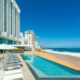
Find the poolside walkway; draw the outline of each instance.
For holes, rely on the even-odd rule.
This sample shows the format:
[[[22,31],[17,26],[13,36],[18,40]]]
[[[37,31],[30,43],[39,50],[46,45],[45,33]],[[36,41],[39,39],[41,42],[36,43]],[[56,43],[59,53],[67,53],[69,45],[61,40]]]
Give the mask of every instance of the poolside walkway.
[[[59,54],[55,53],[51,53],[43,52],[35,50],[36,51],[31,52],[36,55],[44,58],[55,62],[62,65],[66,66],[75,70],[80,71],[80,57],[79,57],[68,55]]]
[[[24,61],[20,55],[21,54],[17,54],[18,58],[20,59],[21,63],[23,66],[22,65],[23,77],[24,77],[23,80],[36,80],[32,74],[26,63]]]
[[[0,80],[3,78],[2,75],[3,71],[2,70],[3,65],[2,67],[3,56],[4,55],[0,53]]]

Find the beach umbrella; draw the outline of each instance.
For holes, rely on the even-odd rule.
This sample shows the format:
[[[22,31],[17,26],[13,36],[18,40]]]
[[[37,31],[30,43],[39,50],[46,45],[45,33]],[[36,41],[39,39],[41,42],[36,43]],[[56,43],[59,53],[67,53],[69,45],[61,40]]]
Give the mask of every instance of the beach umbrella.
[[[16,47],[9,45],[4,44],[0,44],[0,50],[7,50],[16,49]]]
[[[15,47],[10,45],[4,44],[0,44],[0,50],[3,50],[3,54],[5,49],[6,50],[18,49]],[[4,56],[4,54],[2,55]]]
[[[8,50],[17,49],[16,47],[9,45],[4,44],[0,44],[0,50],[3,50],[3,58],[4,56],[4,50]]]

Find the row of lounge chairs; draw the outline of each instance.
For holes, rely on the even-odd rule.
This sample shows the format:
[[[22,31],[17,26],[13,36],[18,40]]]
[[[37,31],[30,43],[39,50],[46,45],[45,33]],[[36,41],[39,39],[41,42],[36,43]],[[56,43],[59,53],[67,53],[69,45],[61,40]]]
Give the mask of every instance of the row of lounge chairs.
[[[20,68],[20,62],[16,54],[14,53],[6,53],[4,61],[4,69],[6,70],[7,69],[11,69]]]
[[[7,69],[13,69],[20,68],[20,62],[16,54],[14,53],[7,53],[5,56],[4,63],[4,67],[5,71]]]
[[[18,79],[23,80],[23,74],[22,69],[20,65],[21,65],[20,62],[20,61],[17,56],[16,53],[7,53],[5,54],[4,65],[4,79],[2,80],[17,80]]]

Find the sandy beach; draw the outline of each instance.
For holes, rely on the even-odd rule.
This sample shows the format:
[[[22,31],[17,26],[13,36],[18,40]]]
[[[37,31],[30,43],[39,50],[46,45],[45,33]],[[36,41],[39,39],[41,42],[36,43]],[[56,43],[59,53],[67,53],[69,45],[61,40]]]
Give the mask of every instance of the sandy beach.
[[[80,71],[80,64],[79,66],[80,62],[80,57],[79,56],[77,57],[78,56],[66,55],[67,54],[63,55],[65,54],[52,53],[49,52],[37,51],[38,50],[32,52],[32,53],[38,56],[42,57],[51,61],[53,61],[57,63],[65,66],[71,68],[75,70]]]
[[[78,52],[62,52],[56,51],[49,49],[45,49],[40,51],[46,52],[49,53],[47,52],[51,53],[55,53],[59,54],[68,55],[79,57],[80,57],[80,53]]]

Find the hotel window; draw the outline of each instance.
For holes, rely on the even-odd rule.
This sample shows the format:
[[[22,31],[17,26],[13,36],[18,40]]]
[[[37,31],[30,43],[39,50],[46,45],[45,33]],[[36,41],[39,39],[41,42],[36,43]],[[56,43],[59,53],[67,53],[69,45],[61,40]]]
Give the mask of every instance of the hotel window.
[[[4,1],[4,31],[5,33],[7,28],[5,27],[7,27],[6,24],[7,20],[6,22],[6,10],[7,6],[6,5],[7,1],[5,0]]]

